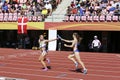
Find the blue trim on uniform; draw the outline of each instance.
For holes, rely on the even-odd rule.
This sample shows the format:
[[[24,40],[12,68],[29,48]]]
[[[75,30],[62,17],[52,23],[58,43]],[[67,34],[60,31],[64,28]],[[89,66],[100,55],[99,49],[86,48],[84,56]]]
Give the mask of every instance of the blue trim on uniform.
[[[73,51],[75,52],[81,52],[77,49],[75,50]]]

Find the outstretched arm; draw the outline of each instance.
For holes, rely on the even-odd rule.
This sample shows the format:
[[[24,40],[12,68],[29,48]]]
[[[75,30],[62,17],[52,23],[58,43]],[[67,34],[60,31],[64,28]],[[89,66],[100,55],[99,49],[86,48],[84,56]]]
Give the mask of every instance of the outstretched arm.
[[[70,47],[70,48],[74,47],[75,42],[71,42],[73,43],[70,45],[64,44],[65,47]]]
[[[72,40],[67,40],[62,38],[61,36],[57,35],[58,39],[59,39],[66,42],[71,43],[74,41]]]
[[[49,42],[57,40],[57,37],[56,39],[46,40],[45,41],[45,42]]]
[[[71,43],[74,41],[72,40],[61,39],[61,40],[66,42]]]

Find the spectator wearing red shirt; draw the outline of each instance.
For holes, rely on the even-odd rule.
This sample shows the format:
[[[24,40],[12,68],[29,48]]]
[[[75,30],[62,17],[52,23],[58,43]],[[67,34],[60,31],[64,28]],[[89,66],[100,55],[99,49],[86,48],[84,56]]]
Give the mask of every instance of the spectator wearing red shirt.
[[[75,6],[72,10],[72,14],[77,14],[78,12],[78,10]]]

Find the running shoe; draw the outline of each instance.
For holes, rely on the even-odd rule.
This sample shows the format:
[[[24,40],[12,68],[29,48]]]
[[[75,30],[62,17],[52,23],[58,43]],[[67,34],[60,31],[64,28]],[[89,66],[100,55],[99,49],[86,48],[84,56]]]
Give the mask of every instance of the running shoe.
[[[76,61],[75,66],[77,70],[78,67],[78,63]]]
[[[47,71],[48,69],[49,68],[45,68],[44,70],[43,68],[43,71]]]
[[[83,74],[87,74],[87,69],[84,69],[83,72]]]

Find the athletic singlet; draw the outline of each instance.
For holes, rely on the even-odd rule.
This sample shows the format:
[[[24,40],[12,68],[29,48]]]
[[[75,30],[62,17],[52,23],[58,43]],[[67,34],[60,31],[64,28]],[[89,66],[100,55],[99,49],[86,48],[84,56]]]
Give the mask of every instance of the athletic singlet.
[[[39,48],[46,48],[46,44],[44,40],[43,41],[39,41]]]
[[[80,52],[78,48],[78,46],[81,44],[76,43],[74,48],[77,48],[72,52]]]

